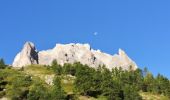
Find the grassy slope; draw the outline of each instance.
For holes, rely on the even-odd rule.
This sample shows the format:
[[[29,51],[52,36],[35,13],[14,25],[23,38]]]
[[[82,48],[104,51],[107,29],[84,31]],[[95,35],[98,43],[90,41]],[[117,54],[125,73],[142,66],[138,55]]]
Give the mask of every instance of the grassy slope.
[[[28,66],[24,68],[24,72],[30,75],[41,77],[39,76],[43,75],[41,76],[47,75],[51,75],[55,73],[51,70],[47,68],[49,67],[44,67],[40,65],[30,65],[32,66]]]
[[[43,78],[47,75],[54,75],[54,72],[47,68],[40,65],[32,65],[34,66],[29,66],[23,69],[25,70],[21,71],[32,76],[37,77],[41,79],[42,81],[46,80]],[[74,88],[73,86],[74,78],[76,78],[68,75],[66,76],[62,76],[62,85],[64,89],[67,94],[73,94],[73,88]],[[144,100],[168,100],[168,98],[162,95],[157,95],[149,93],[141,92],[140,93],[140,94]],[[89,97],[83,96],[79,96],[79,99],[82,100],[106,100],[106,98],[104,97],[100,97],[96,99],[96,98]]]
[[[158,95],[146,92],[140,92],[140,94],[144,100],[169,100],[168,97],[162,95]]]

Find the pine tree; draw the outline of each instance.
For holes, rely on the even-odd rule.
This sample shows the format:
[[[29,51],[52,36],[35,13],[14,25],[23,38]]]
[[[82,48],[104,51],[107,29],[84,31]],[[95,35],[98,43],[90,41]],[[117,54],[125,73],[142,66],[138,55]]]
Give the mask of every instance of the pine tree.
[[[38,83],[34,83],[30,88],[29,93],[27,97],[28,100],[47,100],[49,96],[48,91],[48,90],[44,85],[43,87],[43,83],[42,83],[36,82]]]
[[[152,73],[149,72],[145,74],[147,75],[144,77],[143,87],[143,91],[146,92],[153,92],[154,87],[155,85],[155,81],[153,76]]]
[[[61,64],[60,66],[57,62],[57,60],[53,60],[52,65],[51,67],[54,72],[58,75],[61,75],[62,73],[62,69]]]
[[[50,100],[65,100],[66,98],[66,94],[63,89],[61,85],[61,79],[59,77],[55,77],[54,81],[53,82],[54,85],[53,85],[51,93],[51,97]]]
[[[124,88],[124,100],[142,100],[142,97],[139,95],[137,90],[135,90],[135,88],[131,85],[125,85]]]
[[[2,69],[6,67],[5,63],[3,59],[0,59],[0,69]]]

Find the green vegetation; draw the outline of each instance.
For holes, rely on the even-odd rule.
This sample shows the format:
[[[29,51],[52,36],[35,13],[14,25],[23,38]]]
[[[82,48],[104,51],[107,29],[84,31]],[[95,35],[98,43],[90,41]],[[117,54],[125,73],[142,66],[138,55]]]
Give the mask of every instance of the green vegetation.
[[[50,100],[65,100],[66,98],[66,94],[61,86],[61,79],[59,77],[55,77],[54,82],[53,80],[53,84],[54,84],[51,92],[51,96]]]
[[[5,63],[3,59],[0,59],[0,69],[4,69],[6,67]]]
[[[47,100],[50,95],[49,94],[47,91],[49,90],[47,89],[49,88],[45,87],[45,84],[44,86],[42,82],[35,81],[30,87],[29,93],[27,95],[27,99],[30,100]]]
[[[4,97],[8,98],[12,100],[79,100],[136,100],[170,100],[170,83],[169,79],[159,74],[155,78],[146,68],[143,70],[139,69],[135,70],[123,70],[120,68],[115,68],[111,70],[113,71],[108,70],[105,66],[100,66],[96,69],[90,67],[86,65],[82,65],[81,63],[68,64],[64,64],[64,66],[58,65],[57,61],[53,61],[52,66],[33,65],[20,69],[14,69],[10,67],[5,65],[5,64],[2,58],[0,61],[0,98]],[[50,85],[49,82],[51,80],[54,82]],[[50,77],[45,78],[49,75]]]

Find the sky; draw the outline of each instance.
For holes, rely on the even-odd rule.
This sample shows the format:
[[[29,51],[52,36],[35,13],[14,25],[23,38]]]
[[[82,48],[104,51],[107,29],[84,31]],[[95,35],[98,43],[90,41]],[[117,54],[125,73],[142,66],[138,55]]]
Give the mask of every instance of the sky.
[[[23,46],[26,41],[30,41],[34,43],[38,50],[44,50],[49,49],[54,47],[56,43],[89,43],[93,49],[99,49],[104,52],[111,54],[117,53],[119,48],[123,49],[136,63],[142,69],[146,67],[155,75],[161,73],[170,79],[170,5],[170,0],[0,0],[0,57],[4,59],[7,64],[11,64],[16,54],[21,50]]]

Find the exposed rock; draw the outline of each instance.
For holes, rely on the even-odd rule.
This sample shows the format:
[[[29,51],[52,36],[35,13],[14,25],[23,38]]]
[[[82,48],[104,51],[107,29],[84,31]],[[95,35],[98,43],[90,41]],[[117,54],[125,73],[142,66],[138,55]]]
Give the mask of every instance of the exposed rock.
[[[104,65],[109,69],[111,69],[115,67],[123,67],[121,68],[125,70],[129,69],[129,66],[132,66],[132,69],[136,69],[137,67],[136,63],[130,59],[127,55],[123,50],[119,49],[119,53],[114,55],[113,56],[102,52],[99,50],[92,50],[89,44],[76,44],[72,43],[68,44],[56,44],[56,46],[52,49],[44,51],[37,52],[33,44],[34,43],[27,42],[24,47],[23,49],[16,57],[13,64],[14,67],[20,67],[32,64],[50,65],[51,64],[53,60],[57,60],[58,63],[62,65],[65,63],[69,63],[80,62],[83,64],[86,64],[90,66],[95,68],[99,66],[100,65]]]
[[[29,42],[26,42],[21,52],[16,55],[18,56],[16,56],[12,65],[14,66],[12,67],[23,67],[27,65],[36,64],[38,64],[38,52],[37,52],[35,47],[33,43]]]
[[[8,98],[4,97],[2,98],[0,98],[0,100],[10,100]]]
[[[45,82],[50,85],[53,85],[53,80],[55,75],[46,75],[45,78]]]

